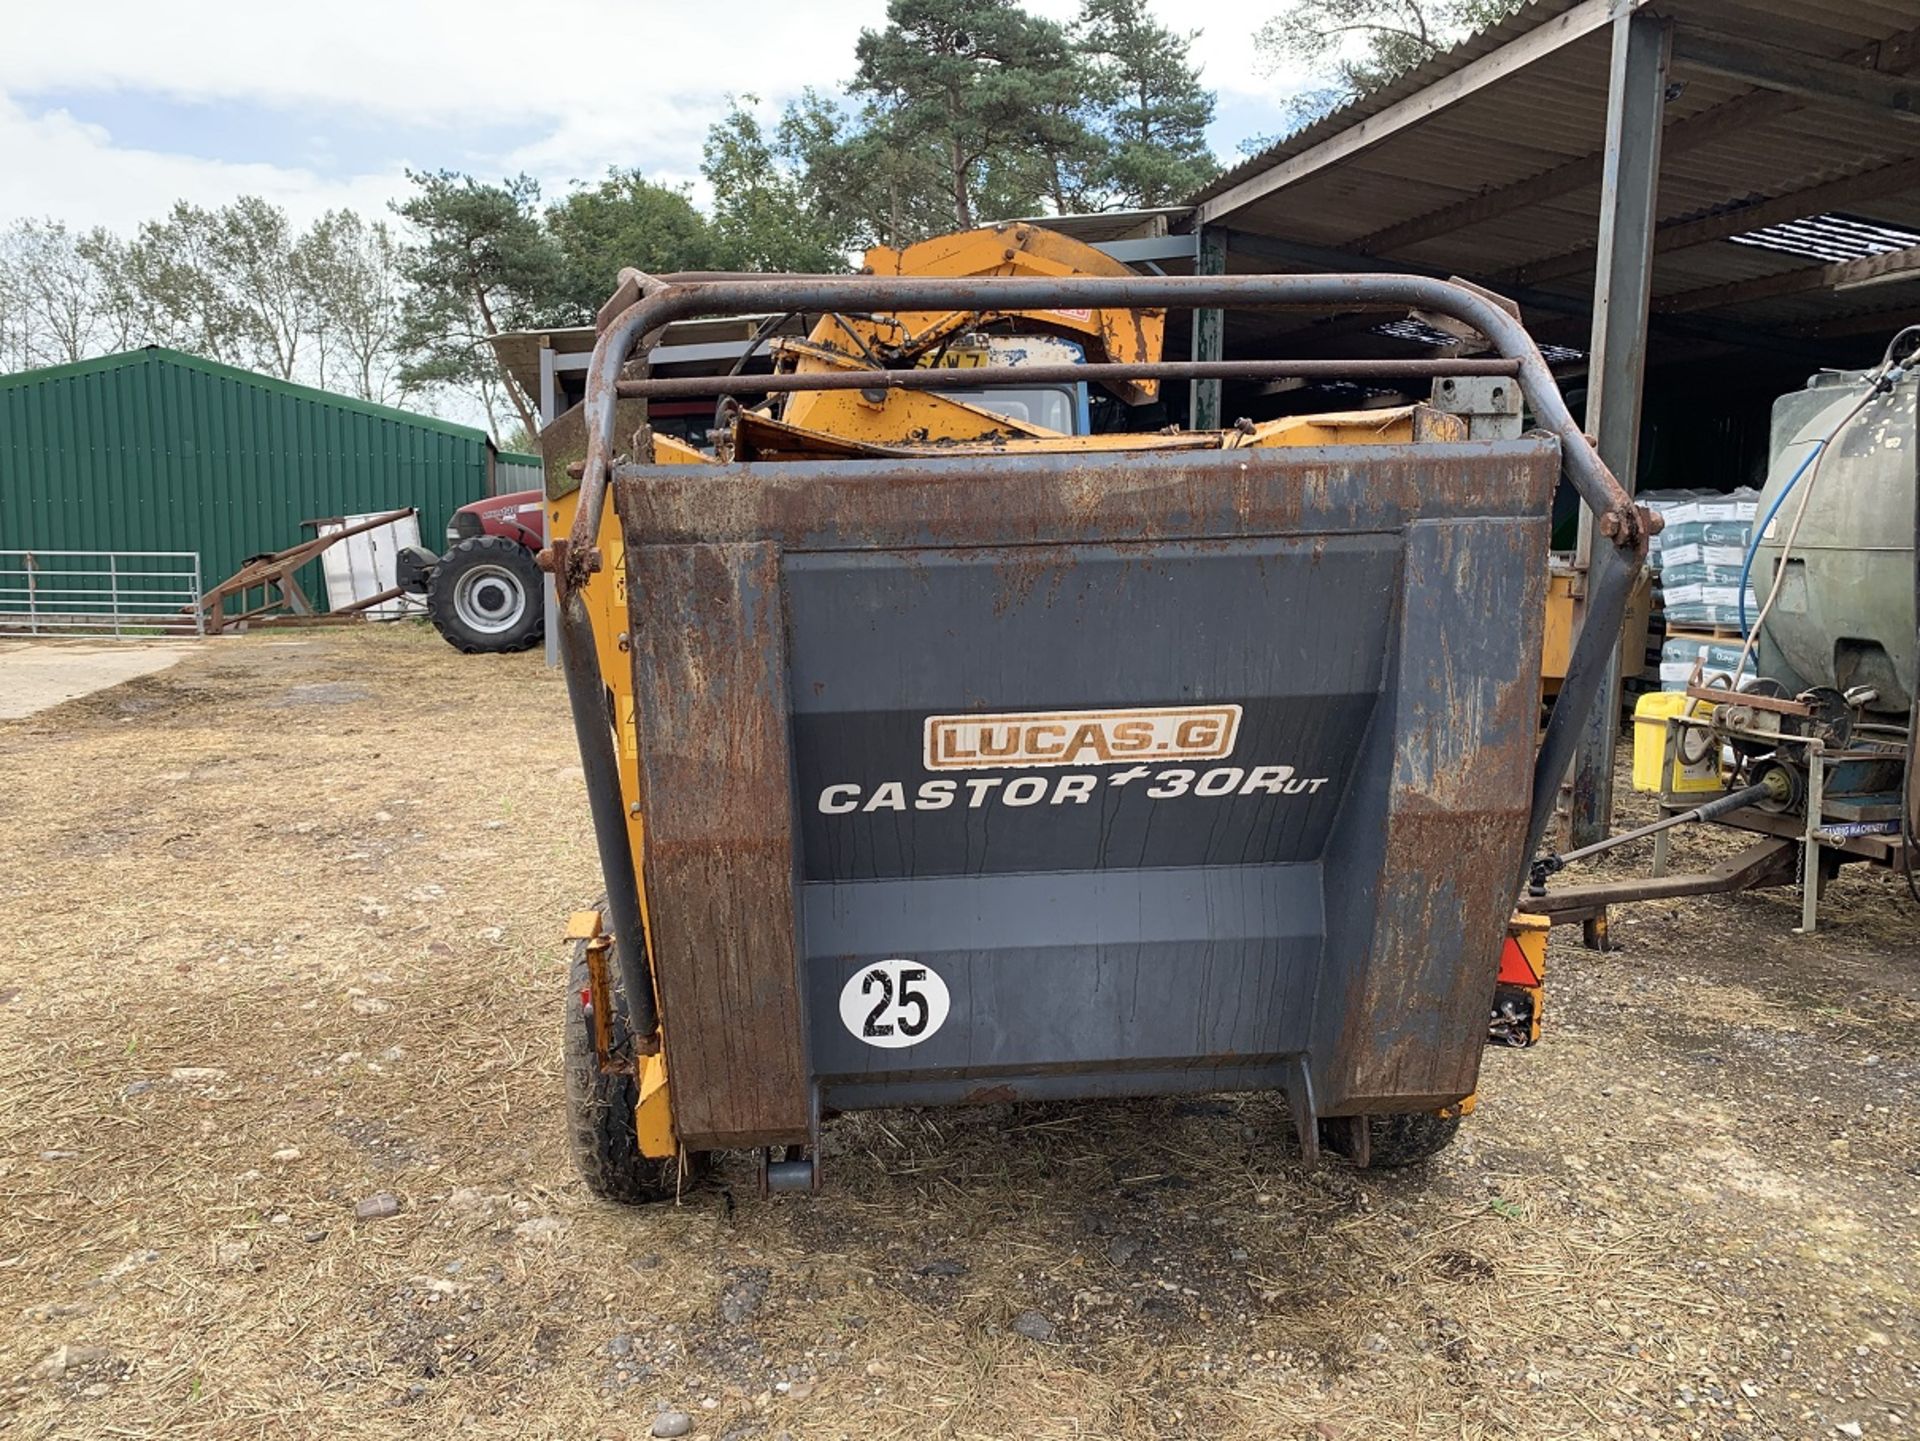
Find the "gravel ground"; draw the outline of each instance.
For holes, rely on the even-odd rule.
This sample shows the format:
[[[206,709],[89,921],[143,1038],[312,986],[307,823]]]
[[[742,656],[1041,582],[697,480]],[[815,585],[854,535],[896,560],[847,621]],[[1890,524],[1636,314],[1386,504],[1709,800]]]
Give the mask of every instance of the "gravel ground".
[[[1417,1176],[1298,1170],[1273,1097],[880,1114],[829,1123],[823,1195],[760,1201],[738,1161],[674,1206],[633,1212],[592,1201],[565,1156],[558,1061],[565,915],[597,888],[561,685],[534,656],[464,657],[407,625],[210,642],[175,668],[0,727],[0,840],[11,860],[0,916],[0,1430],[9,1436],[642,1437],[687,1419],[696,1438],[1277,1437],[1899,1437],[1920,1431],[1919,1186],[1920,911],[1888,880],[1850,871],[1831,892],[1827,933],[1796,939],[1792,894],[1652,906],[1618,917],[1616,953],[1589,956],[1557,932],[1544,1045],[1488,1056],[1480,1108],[1454,1148]]]

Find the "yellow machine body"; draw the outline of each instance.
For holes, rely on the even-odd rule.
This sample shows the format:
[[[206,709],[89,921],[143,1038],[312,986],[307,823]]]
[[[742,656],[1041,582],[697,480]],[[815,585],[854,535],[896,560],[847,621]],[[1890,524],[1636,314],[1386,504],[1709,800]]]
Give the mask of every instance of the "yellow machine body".
[[[842,350],[856,358],[896,363],[932,353],[964,333],[1006,321],[1018,321],[1022,329],[1063,335],[1080,340],[1095,361],[1150,362],[1160,359],[1164,340],[1164,311],[1095,309],[1028,312],[900,312],[884,317],[824,316],[809,338],[816,345]],[[1088,244],[1034,225],[1013,224],[936,237],[899,250],[879,245],[866,253],[863,272],[884,275],[957,277],[976,276],[1057,277],[1075,275],[1130,277],[1134,271]],[[1116,382],[1115,393],[1131,404],[1143,404],[1158,396],[1157,380]],[[804,413],[792,418],[804,425]]]

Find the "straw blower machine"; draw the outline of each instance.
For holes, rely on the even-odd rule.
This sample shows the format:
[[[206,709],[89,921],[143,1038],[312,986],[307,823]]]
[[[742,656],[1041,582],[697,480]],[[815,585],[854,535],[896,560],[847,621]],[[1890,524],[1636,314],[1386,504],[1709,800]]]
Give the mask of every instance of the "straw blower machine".
[[[1266,1090],[1283,1092],[1308,1162],[1329,1148],[1359,1165],[1407,1164],[1443,1147],[1474,1101],[1484,1046],[1537,1036],[1545,922],[1514,913],[1582,719],[1599,691],[1648,525],[1579,432],[1531,338],[1508,307],[1463,284],[1386,274],[1146,278],[1067,238],[1021,225],[872,253],[858,276],[627,276],[603,316],[578,424],[553,429],[545,549],[606,896],[576,918],[566,1024],[570,1114],[578,1162],[599,1194],[632,1202],[668,1196],[716,1150],[751,1151],[767,1189],[816,1187],[824,1117],[856,1109]],[[1477,357],[1443,359],[1166,362],[1159,352],[1168,314],[1200,309],[1419,312],[1485,338]],[[1432,401],[1194,431],[1166,427],[1160,388],[1173,381],[1286,377],[1414,382]],[[1598,517],[1589,618],[1542,742],[1538,695],[1551,494],[1563,473]],[[807,335],[777,341],[772,375],[651,377],[647,351],[669,321],[716,314],[819,317]],[[649,431],[649,401],[716,396],[725,421],[711,453]]]

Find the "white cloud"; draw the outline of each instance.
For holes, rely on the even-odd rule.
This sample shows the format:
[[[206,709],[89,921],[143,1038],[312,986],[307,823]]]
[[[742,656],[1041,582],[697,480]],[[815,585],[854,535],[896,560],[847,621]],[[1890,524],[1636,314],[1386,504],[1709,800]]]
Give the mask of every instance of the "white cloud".
[[[68,89],[136,89],[191,100],[215,97],[289,106],[316,102],[408,122],[551,120],[585,111],[623,116],[642,142],[676,91],[719,92],[773,81],[783,91],[814,81],[833,81],[850,65],[853,33],[884,15],[884,0],[818,0],[805,4],[734,0],[724,11],[668,0],[582,0],[552,9],[498,0],[330,0],[323,7],[269,0],[238,8],[228,0],[95,0],[84,6],[40,7],[32,25],[13,27],[0,57],[0,87],[15,93]]]
[[[165,209],[175,197],[215,203],[242,193],[262,193],[304,216],[344,202],[376,210],[407,188],[398,162],[377,173],[337,179],[312,168],[330,157],[329,136],[319,132],[273,164],[237,164],[219,155],[158,153],[140,134],[109,133],[61,111],[30,114],[21,98],[52,93],[81,111],[86,95],[156,95],[183,106],[210,102],[436,128],[447,137],[439,153],[395,157],[420,167],[532,172],[555,193],[617,165],[636,165],[670,183],[697,179],[702,139],[733,91],[788,97],[807,84],[835,85],[849,68],[859,26],[883,21],[884,0],[731,3],[721,23],[711,9],[659,1],[581,0],[548,21],[539,8],[493,0],[331,0],[325,7],[261,2],[242,9],[212,0],[97,0],[88,6],[43,7],[0,48],[0,219],[34,214],[120,228]],[[475,154],[463,141],[463,129],[535,137],[503,154]]]
[[[125,230],[182,199],[213,205],[250,192],[275,200],[301,220],[340,204],[375,213],[406,190],[403,166],[537,175],[550,195],[614,166],[639,166],[655,179],[703,187],[699,177],[701,142],[732,91],[783,102],[810,84],[834,90],[849,76],[859,28],[884,23],[886,0],[730,0],[724,10],[671,0],[578,0],[552,12],[504,0],[330,0],[324,7],[264,0],[240,8],[227,0],[93,0],[87,5],[37,6],[32,24],[11,26],[0,54],[0,221],[31,214]],[[152,138],[84,123],[88,99],[129,96],[187,106],[213,104],[300,117],[297,138],[264,161],[167,149]],[[1250,36],[1283,0],[1226,0],[1199,13],[1175,0],[1151,0],[1164,24],[1203,31],[1194,49],[1207,81],[1235,111],[1292,87],[1260,73]],[[357,127],[393,125],[416,153],[382,156],[371,173],[341,174],[324,115]],[[1029,0],[1031,9],[1065,21],[1078,9],[1077,0]],[[50,95],[68,110],[28,103]],[[195,149],[219,151],[218,140],[202,140]]]
[[[1253,35],[1284,7],[1284,0],[1261,0],[1257,3],[1226,3],[1208,7],[1192,55],[1202,64],[1205,81],[1224,96],[1273,101],[1304,86],[1308,77],[1294,65],[1274,74],[1253,46]],[[1178,26],[1180,21],[1167,13],[1165,23]],[[1156,10],[1169,11],[1174,7],[1156,4]]]
[[[119,142],[98,126],[85,124],[60,109],[32,117],[0,93],[0,222],[22,217],[50,217],[82,230],[99,224],[126,234],[143,220],[161,217],[177,199],[214,206],[242,194],[257,194],[282,205],[302,224],[330,208],[349,207],[376,214],[407,185],[401,170],[334,180],[297,165],[283,166],[162,153]]]
[[[1269,76],[1251,41],[1254,33],[1286,6],[1288,0],[1217,0],[1202,7],[1177,0],[1149,0],[1149,6],[1159,23],[1179,33],[1199,32],[1190,52],[1193,60],[1201,67],[1203,82],[1224,100],[1235,97],[1269,99],[1298,88],[1299,76]],[[1065,24],[1079,11],[1079,0],[1025,0],[1026,9]]]

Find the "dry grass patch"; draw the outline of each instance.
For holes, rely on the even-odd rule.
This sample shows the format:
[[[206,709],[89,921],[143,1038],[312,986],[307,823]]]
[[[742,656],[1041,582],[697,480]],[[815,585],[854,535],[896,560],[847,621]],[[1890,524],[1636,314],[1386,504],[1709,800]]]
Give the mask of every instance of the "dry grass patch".
[[[1482,1107],[1455,1148],[1420,1177],[1298,1170],[1273,1097],[875,1114],[829,1123],[824,1195],[760,1201],[740,1160],[677,1206],[631,1212],[593,1202],[571,1173],[561,1127],[558,1042],[564,916],[598,886],[561,686],[535,656],[461,657],[419,628],[272,635],[210,644],[175,670],[0,728],[0,831],[16,883],[0,891],[0,1422],[8,1436],[643,1436],[663,1404],[690,1411],[700,1438],[1472,1437],[1821,1435],[1848,1421],[1894,1436],[1916,1408],[1913,945],[1894,896],[1859,890],[1860,919],[1813,947],[1793,942],[1768,905],[1646,913],[1611,959],[1557,952],[1546,1046],[1489,1058]],[[385,1194],[397,1212],[358,1220],[355,1207]]]

